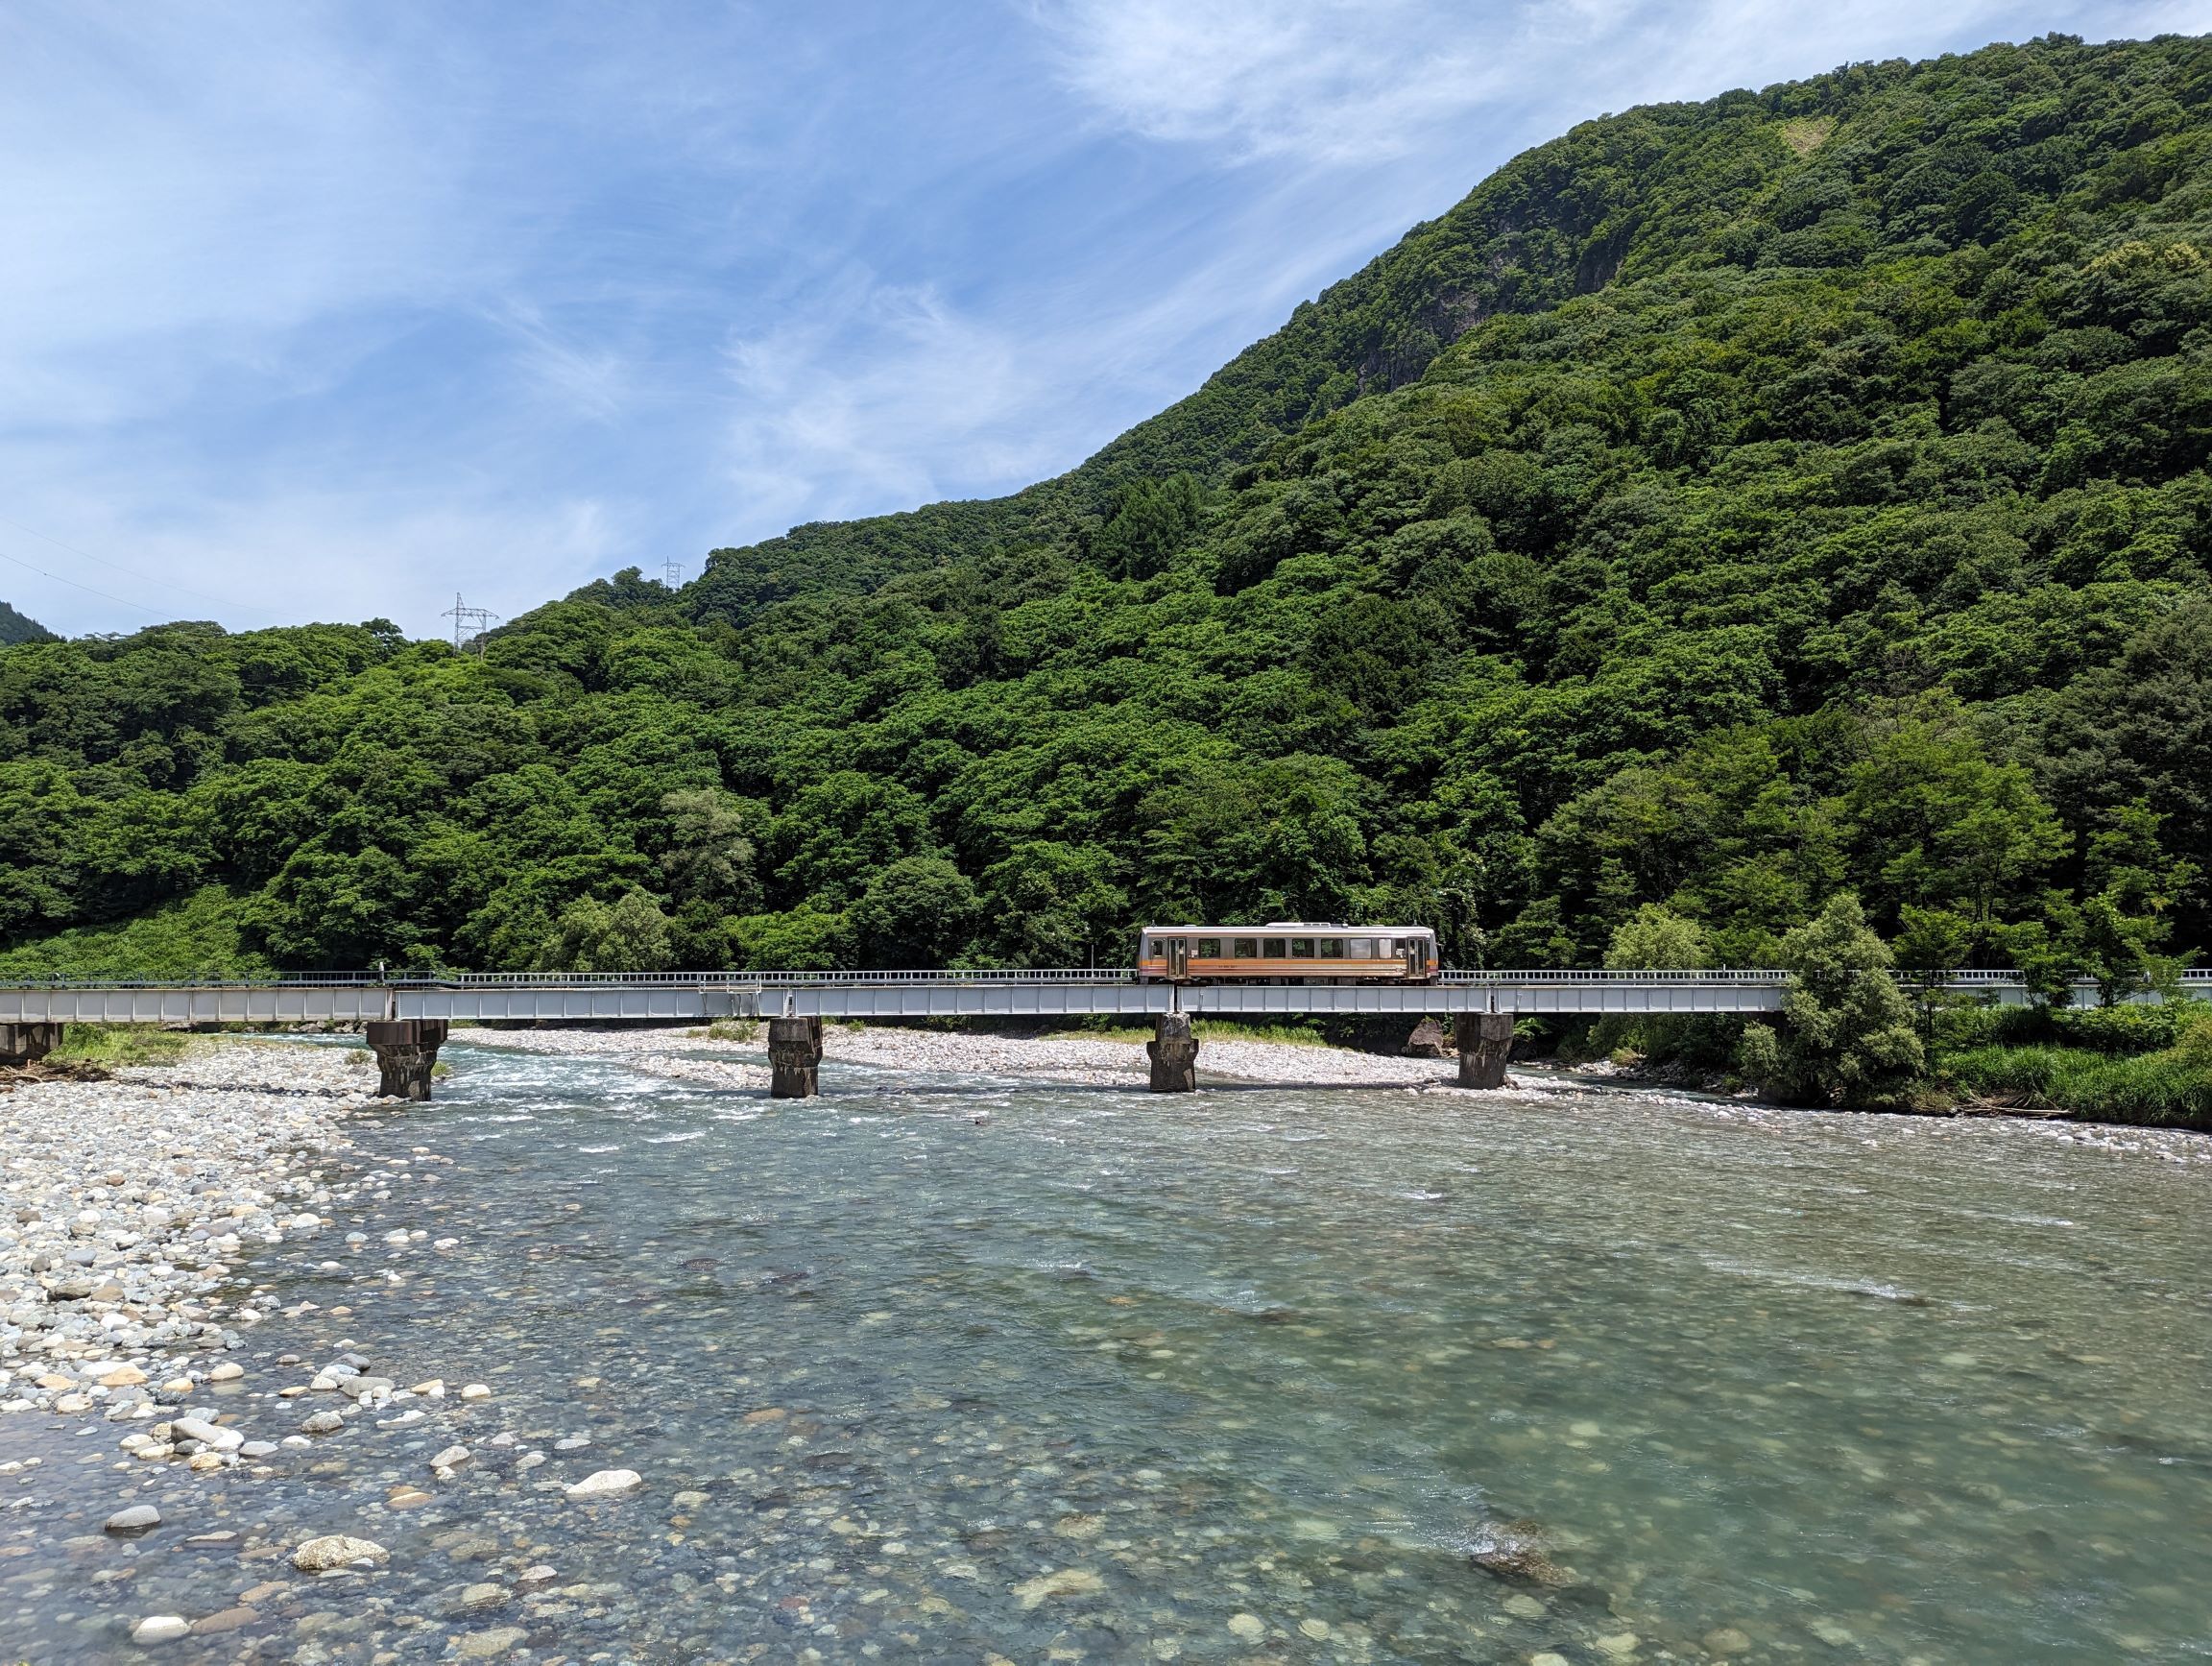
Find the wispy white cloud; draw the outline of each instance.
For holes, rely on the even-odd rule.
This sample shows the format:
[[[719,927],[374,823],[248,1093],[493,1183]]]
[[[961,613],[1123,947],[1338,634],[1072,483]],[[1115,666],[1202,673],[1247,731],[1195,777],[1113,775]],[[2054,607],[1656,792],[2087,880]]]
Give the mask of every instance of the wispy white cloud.
[[[528,379],[577,417],[602,422],[613,420],[621,411],[630,395],[633,367],[623,354],[608,345],[579,338],[550,323],[541,308],[522,301],[511,301],[493,315],[493,322],[520,344],[516,365]]]
[[[1940,8],[1911,0],[1038,0],[1032,13],[1054,37],[1065,82],[1109,122],[1150,139],[1214,146],[1236,160],[1289,157],[1338,166],[1404,156],[1432,143],[1438,131],[1489,108],[1618,109],[1657,97],[1695,96],[1826,68],[1853,59],[1936,50],[1987,28],[1992,34],[2083,26],[2100,36],[2212,27],[2212,7],[2201,0],[2080,0],[2037,7],[2011,0],[1956,0]]]
[[[1310,295],[1449,205],[1510,154],[1600,109],[2058,28],[2098,36],[2212,27],[2212,0],[1006,0],[990,8],[917,8],[892,0],[639,1],[620,13],[497,0],[456,10],[411,0],[204,0],[161,9],[110,0],[16,0],[0,22],[0,515],[72,546],[0,527],[0,549],[122,599],[108,600],[0,562],[0,594],[64,631],[130,627],[136,606],[235,622],[384,614],[429,633],[454,587],[509,615],[605,569],[770,536],[796,521],[1009,491],[1059,471],[1186,392]]]
[[[733,397],[727,431],[726,471],[749,525],[767,527],[910,506],[986,481],[1025,480],[1048,472],[1064,458],[1071,409],[1054,415],[1046,391],[1065,372],[1065,345],[967,314],[927,285],[901,285],[854,270],[811,290],[806,304],[763,330],[734,333],[725,350]]]
[[[0,376],[26,400],[25,414],[49,422],[118,421],[164,409],[218,365],[278,372],[287,334],[345,307],[440,299],[468,284],[483,251],[460,204],[433,101],[392,85],[381,65],[332,31],[320,9],[277,7],[235,12],[92,3],[47,6],[32,1],[0,23],[0,162],[11,184],[0,196],[0,239],[12,254],[0,267]]]

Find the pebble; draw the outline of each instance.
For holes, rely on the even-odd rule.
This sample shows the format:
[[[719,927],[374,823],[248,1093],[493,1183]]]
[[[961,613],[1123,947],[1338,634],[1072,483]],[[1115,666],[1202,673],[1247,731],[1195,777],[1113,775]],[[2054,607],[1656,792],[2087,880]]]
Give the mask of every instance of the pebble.
[[[209,1372],[209,1380],[216,1382],[237,1381],[246,1374],[242,1366],[233,1362],[225,1362],[215,1365]]]
[[[134,1532],[161,1525],[162,1517],[157,1508],[152,1505],[139,1505],[126,1508],[111,1514],[105,1523],[105,1531],[115,1533]]]
[[[1013,1587],[1013,1592],[1023,1609],[1032,1609],[1052,1597],[1096,1594],[1104,1589],[1103,1580],[1094,1571],[1083,1569],[1064,1569],[1042,1575]]]
[[[637,1472],[626,1469],[611,1469],[594,1472],[584,1480],[564,1488],[565,1496],[573,1500],[589,1500],[621,1495],[640,1485],[643,1479]]]
[[[175,1420],[171,1426],[173,1438],[196,1440],[220,1452],[234,1452],[244,1444],[245,1437],[238,1431],[188,1417]]]
[[[472,1384],[464,1387],[460,1391],[460,1398],[466,1401],[472,1401],[490,1398],[492,1391],[488,1386],[480,1384]]]
[[[345,1427],[344,1419],[337,1412],[324,1411],[313,1413],[302,1422],[301,1429],[310,1434],[322,1434],[337,1432]]]
[[[469,1462],[471,1455],[468,1447],[456,1444],[442,1451],[430,1461],[433,1468],[450,1468]]]
[[[1266,1632],[1266,1626],[1259,1617],[1248,1612],[1240,1612],[1232,1616],[1227,1623],[1227,1629],[1239,1639],[1249,1643],[1256,1643],[1262,1639]]]
[[[491,1659],[505,1654],[527,1639],[529,1632],[521,1627],[504,1627],[482,1632],[468,1633],[457,1639],[454,1650],[455,1657],[463,1659]]]
[[[389,1560],[390,1554],[386,1547],[373,1540],[341,1534],[313,1537],[299,1546],[292,1556],[293,1565],[304,1572],[319,1572],[347,1567],[360,1560],[380,1564]]]
[[[191,1630],[191,1624],[180,1616],[163,1615],[144,1618],[133,1627],[131,1635],[133,1642],[141,1646],[150,1647],[176,1641],[188,1635]]]

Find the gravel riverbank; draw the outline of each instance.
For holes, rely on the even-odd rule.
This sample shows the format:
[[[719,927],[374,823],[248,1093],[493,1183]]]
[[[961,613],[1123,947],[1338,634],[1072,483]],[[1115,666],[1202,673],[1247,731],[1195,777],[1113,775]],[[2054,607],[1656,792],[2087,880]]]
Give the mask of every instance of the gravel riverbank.
[[[203,1045],[174,1064],[118,1069],[110,1080],[28,1083],[0,1101],[0,1410],[129,1415],[176,1399],[221,1371],[223,1357],[262,1316],[251,1290],[235,1289],[235,1271],[248,1250],[323,1232],[333,1195],[313,1166],[346,1145],[344,1120],[374,1098],[375,1078],[361,1054],[228,1042]]]
[[[1073,1033],[1016,1036],[899,1027],[830,1026],[825,1030],[825,1060],[878,1069],[1021,1078],[1094,1086],[1126,1087],[1142,1083],[1149,1069],[1143,1042]],[[453,1040],[549,1054],[615,1058],[655,1074],[729,1086],[766,1088],[767,1066],[730,1059],[733,1053],[757,1050],[763,1045],[670,1028],[595,1030],[457,1030]],[[1387,1056],[1333,1047],[1208,1037],[1201,1039],[1197,1062],[1202,1082],[1287,1086],[1451,1087],[1455,1080],[1455,1061]]]

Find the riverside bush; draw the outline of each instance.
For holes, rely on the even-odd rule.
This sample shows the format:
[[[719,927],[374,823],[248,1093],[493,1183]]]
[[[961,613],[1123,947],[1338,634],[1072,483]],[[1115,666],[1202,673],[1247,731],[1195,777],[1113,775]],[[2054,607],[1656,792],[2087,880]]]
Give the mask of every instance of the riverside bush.
[[[2212,1128],[2212,1021],[2200,1021],[2203,1031],[2192,1030],[2190,1045],[2128,1057],[2064,1047],[1978,1048],[1946,1058],[1945,1071],[1962,1089],[1989,1097],[2024,1097],[2038,1104],[2062,1109],[2082,1118],[2144,1124]]]
[[[2006,1048],[2063,1047],[2115,1055],[2154,1051],[2175,1046],[2186,1028],[2212,1014],[2212,1003],[2191,999],[2172,1002],[2121,1004],[2109,1007],[2057,1008],[2039,1006],[1970,1006],[1939,1011],[1934,1021],[1937,1047],[1947,1052],[1989,1047]]]

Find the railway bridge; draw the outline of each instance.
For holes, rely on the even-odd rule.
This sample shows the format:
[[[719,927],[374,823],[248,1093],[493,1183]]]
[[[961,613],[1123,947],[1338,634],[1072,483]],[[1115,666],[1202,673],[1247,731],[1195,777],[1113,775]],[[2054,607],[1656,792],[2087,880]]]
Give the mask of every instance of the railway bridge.
[[[44,1057],[68,1023],[142,1024],[174,1027],[231,1024],[360,1023],[379,1061],[385,1092],[426,1099],[437,1052],[453,1023],[766,1020],[775,1094],[805,1098],[816,1091],[824,1018],[1046,1018],[1101,1014],[1152,1021],[1152,1090],[1190,1091],[1195,1085],[1194,1016],[1427,1015],[1454,1021],[1463,1086],[1503,1086],[1515,1018],[1531,1014],[1705,1014],[1777,1011],[1790,978],[1777,970],[1445,972],[1425,982],[1253,981],[1182,984],[1138,980],[1130,970],[918,971],[570,974],[330,973],[237,982],[130,981],[0,984],[0,1064]],[[1960,971],[1914,981],[2002,1003],[2025,1004],[2029,990],[2016,972]],[[2189,992],[2212,998],[2212,972],[2186,976]],[[2095,988],[2083,983],[2073,1000],[2092,1003]]]

